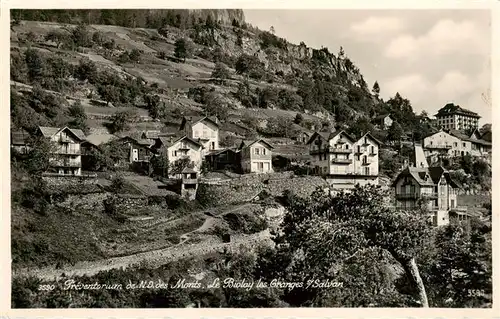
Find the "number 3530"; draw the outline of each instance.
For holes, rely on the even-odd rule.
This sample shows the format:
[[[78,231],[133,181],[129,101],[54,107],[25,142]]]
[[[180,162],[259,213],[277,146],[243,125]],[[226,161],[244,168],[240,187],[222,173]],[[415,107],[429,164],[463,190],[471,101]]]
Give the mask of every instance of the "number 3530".
[[[468,292],[468,296],[471,297],[481,297],[485,295],[485,294],[484,290],[476,289],[469,289]]]
[[[42,284],[44,285],[39,285],[38,290],[41,291],[51,291],[55,289],[55,285],[51,284]]]

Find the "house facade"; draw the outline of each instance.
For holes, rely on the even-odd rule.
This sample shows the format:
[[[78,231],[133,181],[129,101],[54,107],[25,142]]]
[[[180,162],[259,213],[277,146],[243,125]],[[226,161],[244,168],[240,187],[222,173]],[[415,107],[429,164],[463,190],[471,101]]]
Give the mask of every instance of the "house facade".
[[[211,171],[212,170],[229,170],[237,173],[241,173],[241,166],[240,153],[238,149],[234,148],[227,148],[225,149],[217,150],[209,152],[205,157],[205,161],[206,160]]]
[[[442,108],[438,112],[435,116],[437,120],[439,126],[444,129],[452,129],[462,131],[466,131],[472,129],[478,129],[478,122],[481,117],[476,113],[461,107],[452,103],[448,103]]]
[[[378,151],[381,143],[369,133],[363,135],[360,139],[356,140],[343,131],[339,131],[332,133],[314,133],[308,142],[310,149],[311,161],[315,174],[325,176],[330,185],[334,188],[352,188],[357,184],[361,185],[372,184],[378,184]]]
[[[181,124],[180,129],[182,131],[190,138],[199,142],[203,146],[202,155],[206,155],[208,152],[219,149],[219,125],[217,119],[205,116],[203,117],[184,117]]]
[[[243,173],[268,173],[273,172],[272,161],[272,152],[273,146],[267,142],[261,139],[253,141],[242,141],[238,149],[240,153],[240,158],[241,168]]]
[[[401,172],[396,178],[392,185],[395,191],[396,203],[396,209],[413,210],[422,207],[426,208],[429,212],[429,216],[435,226],[445,225],[449,223],[450,217],[466,215],[467,208],[457,206],[457,195],[459,188],[458,184],[452,179],[447,171],[441,166],[424,168],[408,167]]]
[[[53,148],[51,152],[50,164],[51,168],[50,171],[59,175],[81,175],[81,152],[80,145],[85,139],[85,134],[80,129],[71,129],[67,127],[60,128],[50,127],[38,127],[38,134],[52,142]]]
[[[171,136],[167,137],[160,137],[155,140],[155,144],[151,147],[156,156],[166,156],[170,165],[174,165],[176,161],[181,160],[186,158],[189,159],[191,168],[195,171],[199,172],[202,164],[202,145],[198,142],[185,135],[175,137]]]
[[[28,153],[29,149],[29,140],[30,136],[28,132],[23,129],[16,131],[11,131],[11,148],[15,150],[19,153],[24,154]]]
[[[424,138],[423,142],[423,146],[425,150],[426,156],[441,155],[452,157],[468,155],[479,157],[490,158],[492,150],[492,143],[482,139],[477,129],[473,131],[470,136],[458,130],[448,130],[444,131],[442,130]]]

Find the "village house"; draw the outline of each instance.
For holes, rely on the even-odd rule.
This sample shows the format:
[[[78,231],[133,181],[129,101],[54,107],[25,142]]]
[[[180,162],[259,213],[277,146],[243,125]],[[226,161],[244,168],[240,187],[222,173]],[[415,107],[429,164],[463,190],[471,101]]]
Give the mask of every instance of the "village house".
[[[273,146],[269,144],[269,143],[262,139],[259,139],[251,141],[243,140],[240,144],[238,148],[240,161],[241,165],[241,169],[243,173],[268,173],[273,172],[272,161],[272,152]]]
[[[187,167],[182,170],[181,175],[182,175],[181,180],[181,196],[186,198],[189,200],[193,200],[196,198],[196,194],[198,186],[198,174],[200,173],[192,168]]]
[[[150,143],[148,140],[140,139],[135,139],[129,136],[118,138],[117,142],[121,144],[123,148],[125,156],[123,159],[123,161],[129,164],[133,164],[138,165],[142,167],[148,167],[151,155]]]
[[[331,132],[333,133],[321,132],[315,132],[307,143],[310,145],[311,165],[313,166],[315,174],[325,176],[330,185],[334,188],[340,189],[353,187],[357,184],[361,185],[372,184],[378,185],[378,172],[379,168],[378,159],[378,151],[381,143],[369,133],[367,133],[357,140],[352,137],[343,131]]]
[[[29,142],[30,136],[28,132],[23,129],[16,131],[11,131],[11,148],[17,151],[18,153],[25,154],[29,151]]]
[[[434,226],[439,226],[448,224],[451,216],[460,219],[466,218],[467,214],[467,208],[457,206],[457,194],[460,186],[451,178],[449,173],[440,166],[436,167],[407,167],[397,176],[392,185],[395,191],[396,205],[396,209],[412,210],[424,207],[429,211],[429,215]]]
[[[232,171],[237,173],[241,172],[241,166],[240,153],[237,148],[224,148],[226,149],[215,150],[210,152],[205,156],[205,160],[210,170],[227,170]]]
[[[166,156],[170,164],[173,165],[177,161],[185,158],[189,159],[192,169],[196,171],[200,170],[202,162],[202,145],[197,141],[185,135],[178,136],[158,137],[155,141],[155,143],[151,148],[154,152],[156,156]]]
[[[203,146],[202,155],[206,155],[210,151],[219,149],[219,124],[217,119],[206,116],[202,116],[200,117],[184,117],[180,126],[180,131],[182,131],[190,138],[199,142]]]
[[[394,121],[392,117],[388,114],[384,114],[376,117],[375,116],[374,123],[377,125],[382,129],[389,129]]]
[[[462,131],[466,131],[472,129],[478,129],[478,122],[481,117],[476,113],[461,107],[452,103],[448,103],[442,108],[438,112],[435,116],[437,120],[439,126],[444,129],[450,129]]]
[[[118,138],[115,135],[106,133],[99,133],[97,134],[92,134],[88,135],[84,141],[83,140],[80,147],[81,149],[81,153],[82,171],[90,171],[95,169],[95,165],[93,155],[96,152],[101,152],[100,146]]]
[[[40,126],[37,131],[37,133],[53,143],[53,149],[51,154],[50,163],[51,168],[49,172],[55,173],[59,175],[81,175],[81,150],[80,148],[81,142],[85,140],[85,135],[81,129],[71,129],[67,127],[60,128],[52,127],[44,127]]]
[[[437,155],[449,157],[463,156],[468,154],[474,156],[487,158],[491,157],[492,144],[482,138],[477,130],[473,131],[470,136],[460,131],[451,129],[449,130],[441,130],[428,136],[423,139],[423,146],[427,157]]]

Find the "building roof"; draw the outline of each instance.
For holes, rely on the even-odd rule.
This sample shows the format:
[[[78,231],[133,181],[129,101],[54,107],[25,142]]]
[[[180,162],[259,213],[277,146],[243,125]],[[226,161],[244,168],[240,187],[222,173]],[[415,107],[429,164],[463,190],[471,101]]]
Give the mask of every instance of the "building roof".
[[[143,132],[141,136],[143,138],[149,139],[153,139],[158,138],[161,133],[161,131],[159,130],[148,130]]]
[[[441,108],[435,116],[437,117],[446,116],[450,115],[457,114],[463,115],[476,118],[482,118],[477,113],[461,107],[452,103],[448,103],[442,108]]]
[[[358,139],[358,141],[365,137],[367,137],[367,136],[374,140],[378,145],[382,145],[383,143],[372,135],[371,132],[368,132],[363,135],[362,135],[360,139]]]
[[[70,131],[77,138],[82,141],[85,140],[85,136],[84,132],[80,129],[73,129],[66,127],[59,128],[53,127],[48,127],[40,126],[39,129],[44,137],[51,137],[61,131],[66,130]]]
[[[254,144],[259,142],[260,143],[266,144],[270,149],[274,149],[274,148],[271,144],[266,141],[262,139],[259,139],[255,140],[242,140],[241,145],[240,143],[239,149],[243,149],[244,148],[249,147]]]
[[[236,148],[232,147],[231,148],[227,148],[216,150],[212,150],[207,153],[206,156],[216,156],[225,152],[230,151],[236,153],[240,151]]]
[[[484,145],[489,146],[493,145],[490,143],[492,142],[485,141],[487,140],[473,138],[471,133],[471,136],[469,136],[462,132],[457,130],[456,130],[451,129],[446,131],[450,133],[449,134],[458,138],[463,141],[469,141],[472,143]]]
[[[484,133],[481,137],[481,139],[491,143],[492,141],[492,132],[490,131],[488,131]]]
[[[341,130],[337,130],[339,131],[331,132],[317,132],[315,131],[310,137],[307,143],[305,144],[309,144],[317,137],[315,136],[319,136],[326,141],[328,141],[341,134],[344,134],[351,142],[355,142],[355,139],[345,132],[346,131]]]
[[[30,136],[28,132],[23,129],[16,131],[11,131],[11,144],[14,145],[26,145]]]
[[[128,140],[137,145],[143,146],[144,147],[149,148],[151,141],[143,139],[137,139],[130,136],[124,136],[119,138],[121,140]]]
[[[106,143],[117,138],[118,137],[112,134],[91,134],[86,137],[86,140],[94,145],[98,146]]]
[[[190,167],[187,167],[183,169],[181,173],[198,173],[197,171]]]
[[[162,136],[158,137],[158,141],[159,139],[163,145],[168,148],[181,141],[185,139],[198,146],[203,147],[203,145],[197,141],[188,137],[187,135],[183,134],[182,135],[170,136]]]
[[[421,186],[436,186],[440,180],[443,175],[446,179],[446,181],[456,188],[459,188],[460,186],[457,182],[452,179],[448,171],[446,171],[443,167],[439,166],[422,168],[414,167],[407,167],[397,176],[392,185],[394,187],[398,181],[402,178],[407,177],[411,177]]]
[[[187,122],[191,123],[191,125],[193,125],[204,120],[207,120],[211,122],[218,127],[219,127],[219,124],[217,118],[213,117],[205,116],[185,116],[182,121],[181,124],[181,130],[185,128],[184,127]]]

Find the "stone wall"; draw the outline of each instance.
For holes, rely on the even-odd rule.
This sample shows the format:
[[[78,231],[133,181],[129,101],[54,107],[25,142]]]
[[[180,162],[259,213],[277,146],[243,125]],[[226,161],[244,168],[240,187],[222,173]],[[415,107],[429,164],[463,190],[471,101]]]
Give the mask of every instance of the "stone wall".
[[[294,176],[292,171],[283,173],[261,174],[250,175],[240,178],[222,182],[218,184],[212,184],[200,183],[198,188],[197,197],[201,204],[210,205],[221,205],[249,201],[264,189],[273,196],[281,196],[285,190],[289,190],[294,193],[300,196],[308,196],[319,186],[325,188],[329,186],[323,178],[316,176]]]
[[[103,202],[107,197],[112,195],[109,193],[102,192],[100,193],[85,194],[73,195],[68,195],[64,201],[57,204],[56,205],[70,209],[74,210],[78,209],[89,210],[96,212],[102,212],[104,209]],[[128,210],[133,210],[137,209],[142,208],[148,205],[148,196],[138,196],[116,195],[119,198],[118,203],[118,210],[121,212],[125,212]]]
[[[97,185],[98,180],[96,175],[87,176],[89,175],[65,175],[49,174],[45,173],[42,178],[46,183],[49,191],[58,192],[81,194],[90,193],[97,193],[102,192],[101,188]]]

